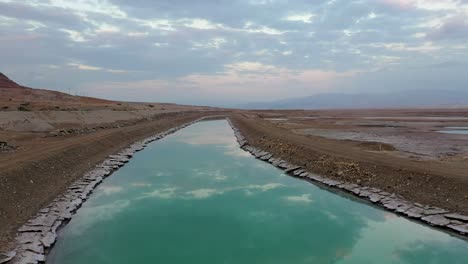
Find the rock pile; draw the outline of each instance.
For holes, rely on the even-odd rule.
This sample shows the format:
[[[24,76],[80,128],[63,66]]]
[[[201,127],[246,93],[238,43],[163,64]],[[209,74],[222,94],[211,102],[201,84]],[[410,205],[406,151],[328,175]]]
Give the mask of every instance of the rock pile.
[[[49,132],[48,135],[50,137],[55,137],[71,135],[87,134],[90,133],[95,132],[102,129],[117,128],[124,126],[125,125],[119,124],[116,124],[112,125],[105,125],[94,127],[77,128],[63,129],[58,129],[54,131]]]
[[[5,152],[14,150],[17,148],[14,146],[8,145],[8,143],[3,141],[0,141],[0,152]]]

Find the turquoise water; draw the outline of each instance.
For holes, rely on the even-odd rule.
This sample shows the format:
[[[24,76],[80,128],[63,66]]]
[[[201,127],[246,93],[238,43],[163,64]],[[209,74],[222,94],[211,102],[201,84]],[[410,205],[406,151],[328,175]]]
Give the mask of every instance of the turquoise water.
[[[439,131],[440,133],[455,134],[461,134],[468,135],[468,129],[462,128],[464,129],[457,129],[447,130],[443,130]]]
[[[255,159],[238,147],[232,132],[226,121],[208,121],[195,124],[150,145],[144,151],[140,152],[124,167],[105,180],[59,235],[59,240],[49,256],[48,263],[72,264],[115,263],[193,263],[208,264],[231,263],[247,264],[252,263],[318,263],[362,264],[371,263],[445,263],[468,263],[468,243],[464,241],[397,216],[321,189],[303,181],[284,175],[281,171],[266,163]]]

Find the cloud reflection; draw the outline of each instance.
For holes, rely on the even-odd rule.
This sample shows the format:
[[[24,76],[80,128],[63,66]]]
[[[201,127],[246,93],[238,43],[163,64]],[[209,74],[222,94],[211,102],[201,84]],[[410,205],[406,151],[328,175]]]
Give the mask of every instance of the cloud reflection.
[[[129,184],[134,187],[151,187],[152,185],[151,183],[141,182],[136,182]]]
[[[152,192],[147,193],[146,192],[142,198],[146,198],[153,197],[164,199],[170,199],[175,198],[177,188],[172,187],[170,188],[157,189]]]
[[[195,168],[196,169],[192,169],[192,173],[196,176],[200,176],[205,177],[209,179],[212,179],[216,181],[224,181],[228,179],[229,178],[227,175],[223,174],[221,170],[203,170]]]
[[[305,203],[310,203],[314,201],[310,198],[310,194],[302,194],[304,195],[296,196],[289,196],[285,197],[286,200],[290,202]]]
[[[97,188],[99,188],[97,193],[104,195],[110,195],[118,193],[122,191],[123,191],[123,187],[119,186],[108,186],[102,185]]]
[[[244,191],[247,196],[255,194],[257,192],[265,192],[276,189],[281,187],[285,187],[285,185],[278,183],[269,183],[262,185],[255,185],[239,186],[223,188],[203,188],[185,191],[174,187],[168,187],[159,189],[155,189],[154,191],[146,193],[138,199],[150,198],[169,199],[185,199],[189,200],[194,199],[204,199],[212,197],[216,195],[222,195],[229,192],[236,191]]]
[[[188,195],[196,199],[201,199],[208,198],[214,195],[222,194],[225,192],[214,189],[199,189],[191,191],[185,193]]]
[[[73,219],[75,225],[69,225],[74,229],[71,229],[71,233],[75,235],[79,235],[84,234],[86,230],[99,222],[111,220],[112,219],[126,208],[130,206],[131,202],[128,200],[118,200],[111,203],[90,207],[85,207],[80,210],[79,219]]]

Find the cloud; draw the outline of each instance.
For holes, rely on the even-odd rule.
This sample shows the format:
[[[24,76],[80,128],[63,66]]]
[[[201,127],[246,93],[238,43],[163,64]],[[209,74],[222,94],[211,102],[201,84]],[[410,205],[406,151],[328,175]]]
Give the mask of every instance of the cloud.
[[[313,18],[317,15],[310,13],[294,13],[287,15],[285,18],[285,20],[292,21],[300,22],[308,24],[312,23]]]
[[[84,28],[85,24],[80,16],[70,11],[70,10],[55,6],[41,6],[15,2],[0,2],[0,15],[17,19],[25,20],[30,21],[34,21],[41,24],[41,26],[45,26],[48,24],[52,24],[56,26],[61,26],[75,29]]]
[[[401,9],[403,10],[408,9],[414,8],[414,1],[408,0],[382,0],[382,3],[390,7]]]
[[[158,80],[148,80],[143,82],[92,84],[88,89],[96,92],[103,89],[117,91],[121,89],[127,90],[133,88],[138,88],[149,91],[158,92],[158,96],[172,94],[182,91],[195,92],[205,98],[214,100],[213,95],[224,94],[224,100],[228,100],[228,98],[239,97],[245,94],[249,94],[250,100],[261,100],[279,98],[286,96],[292,92],[298,95],[309,95],[312,87],[314,87],[315,92],[325,92],[333,89],[333,82],[348,78],[359,73],[356,71],[345,72],[339,73],[339,72],[315,70],[297,71],[285,68],[281,68],[256,62],[241,62],[239,63],[226,65],[226,71],[224,74],[204,75],[201,74],[191,75],[168,82],[162,82]],[[199,142],[191,138],[192,143]],[[290,87],[287,91],[283,87]]]
[[[68,66],[76,68],[80,70],[93,71],[104,71],[114,73],[124,73],[127,71],[123,70],[110,69],[106,69],[99,67],[82,64],[76,63],[67,63]]]
[[[460,5],[462,1],[454,0],[382,0],[382,3],[390,7],[399,8],[397,9],[404,10],[420,9],[424,10],[435,11],[456,10]]]
[[[434,40],[447,39],[452,39],[456,40],[463,39],[468,39],[468,14],[463,16],[458,16],[450,18],[444,21],[427,34],[427,37]]]
[[[95,96],[120,100],[143,101],[160,101],[197,104],[234,105],[249,101],[262,101],[304,96],[327,92],[356,92],[355,86],[370,93],[379,87],[362,82],[362,77],[377,79],[382,71],[391,71],[397,68],[410,73],[415,69],[451,61],[468,59],[461,47],[466,46],[468,2],[458,0],[372,0],[266,1],[150,1],[104,0],[70,1],[61,0],[41,1],[32,0],[18,1],[0,0],[0,70],[24,85],[64,91],[73,90]],[[403,90],[437,88],[435,83],[414,77],[401,84]],[[454,79],[442,73],[436,83],[457,87],[464,75]],[[426,77],[432,80],[434,75],[426,70]],[[451,69],[457,72],[463,72],[462,66]]]

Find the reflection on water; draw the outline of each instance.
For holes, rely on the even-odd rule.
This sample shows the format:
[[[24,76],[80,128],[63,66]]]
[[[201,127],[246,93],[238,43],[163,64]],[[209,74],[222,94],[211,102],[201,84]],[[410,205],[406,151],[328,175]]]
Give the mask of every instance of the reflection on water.
[[[468,243],[445,234],[371,207],[322,190],[312,185],[285,175],[279,170],[248,155],[238,147],[232,132],[225,121],[210,121],[196,124],[151,145],[144,151],[140,152],[124,167],[103,183],[63,231],[49,258],[49,263],[281,263],[445,263],[465,263],[468,256]]]

